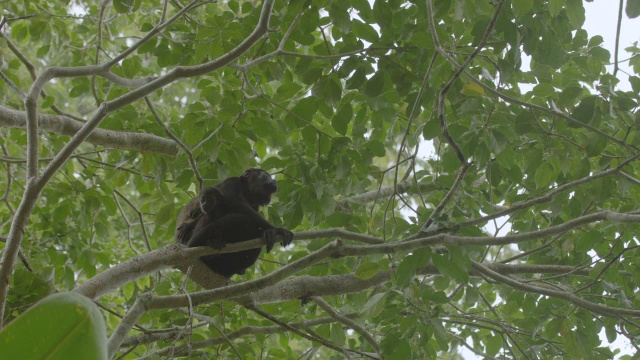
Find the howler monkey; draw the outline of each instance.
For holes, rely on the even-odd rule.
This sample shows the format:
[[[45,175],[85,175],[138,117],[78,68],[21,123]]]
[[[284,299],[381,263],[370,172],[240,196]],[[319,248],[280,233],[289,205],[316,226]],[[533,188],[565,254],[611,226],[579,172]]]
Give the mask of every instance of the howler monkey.
[[[223,249],[227,243],[233,243],[263,237],[267,243],[267,253],[271,250],[275,243],[278,235],[282,236],[282,245],[286,246],[291,242],[293,235],[290,231],[284,228],[276,228],[261,216],[258,211],[260,206],[269,204],[271,200],[271,195],[277,191],[277,183],[266,171],[254,168],[246,170],[240,177],[229,177],[215,187],[203,188],[200,194],[184,207],[178,216],[176,234],[176,241],[190,247],[203,246],[211,246],[217,249]],[[255,263],[262,249],[258,248],[232,253],[205,256],[200,258],[210,269],[219,274],[228,278],[235,274],[244,274],[246,269]]]

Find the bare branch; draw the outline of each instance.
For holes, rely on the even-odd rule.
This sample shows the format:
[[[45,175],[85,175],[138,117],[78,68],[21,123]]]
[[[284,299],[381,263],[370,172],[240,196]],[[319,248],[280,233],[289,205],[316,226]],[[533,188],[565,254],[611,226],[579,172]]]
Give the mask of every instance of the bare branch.
[[[521,282],[493,271],[482,264],[474,261],[472,261],[472,265],[475,269],[491,278],[520,290],[563,299],[592,312],[608,316],[623,316],[627,315],[631,316],[640,317],[640,310],[619,308],[616,308],[590,302],[580,298],[568,292],[556,290],[525,284]]]
[[[380,352],[379,346],[373,335],[367,331],[364,327],[361,326],[356,322],[352,320],[347,317],[342,315],[321,297],[313,297],[313,301],[317,303],[319,307],[320,307],[332,317],[360,334],[372,347],[379,356]]]
[[[171,156],[176,156],[178,152],[178,146],[174,141],[151,134],[134,132],[124,132],[102,129],[95,129],[86,139],[87,142],[94,144],[116,149],[125,149],[156,153]],[[37,116],[38,126],[44,130],[61,135],[72,136],[76,134],[82,127],[85,123],[73,119],[63,115],[55,115],[39,113]],[[16,128],[26,128],[26,112],[15,110],[0,106],[0,126]]]

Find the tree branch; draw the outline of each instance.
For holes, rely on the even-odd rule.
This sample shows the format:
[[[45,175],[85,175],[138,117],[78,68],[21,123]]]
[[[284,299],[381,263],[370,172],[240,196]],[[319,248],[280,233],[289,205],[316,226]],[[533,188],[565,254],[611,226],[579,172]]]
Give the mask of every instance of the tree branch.
[[[640,310],[628,309],[611,307],[587,301],[572,294],[564,291],[554,290],[537,286],[529,285],[516,280],[493,271],[482,264],[472,260],[472,266],[481,273],[495,280],[508,285],[522,291],[534,293],[563,299],[569,301],[575,305],[598,314],[612,317],[630,315],[628,316],[640,317]]]

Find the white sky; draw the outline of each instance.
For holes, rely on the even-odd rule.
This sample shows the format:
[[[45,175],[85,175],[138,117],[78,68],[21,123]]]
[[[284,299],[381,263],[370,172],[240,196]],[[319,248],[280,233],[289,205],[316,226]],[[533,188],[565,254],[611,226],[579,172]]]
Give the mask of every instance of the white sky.
[[[584,2],[586,13],[586,20],[584,26],[590,36],[601,35],[604,39],[603,47],[609,50],[611,54],[611,60],[612,64],[614,60],[615,43],[618,11],[618,2],[611,0],[597,0],[593,2]],[[624,49],[640,41],[640,18],[630,19],[623,13],[622,24],[621,26],[619,52],[619,60],[626,60],[631,56]],[[619,72],[618,77],[627,86],[621,86],[622,89],[627,90],[632,89],[628,85],[628,76]],[[620,64],[620,69],[628,74],[630,73],[628,64],[628,60]],[[607,67],[608,71],[613,72],[613,65]]]

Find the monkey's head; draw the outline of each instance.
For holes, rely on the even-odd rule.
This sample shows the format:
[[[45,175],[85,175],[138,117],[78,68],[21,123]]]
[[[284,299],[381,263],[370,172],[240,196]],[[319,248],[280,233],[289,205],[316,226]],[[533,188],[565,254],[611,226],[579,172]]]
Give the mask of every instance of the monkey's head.
[[[258,205],[266,205],[270,203],[272,194],[278,190],[277,181],[273,179],[269,173],[261,169],[251,168],[246,170],[240,177],[242,182],[245,195],[250,203],[254,203]]]

